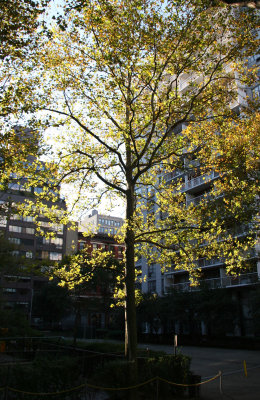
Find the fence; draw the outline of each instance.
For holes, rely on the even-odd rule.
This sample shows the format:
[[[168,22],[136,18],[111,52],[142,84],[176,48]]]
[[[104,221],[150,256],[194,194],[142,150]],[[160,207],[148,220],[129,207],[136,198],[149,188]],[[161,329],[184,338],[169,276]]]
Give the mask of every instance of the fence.
[[[219,378],[220,386],[220,393],[222,393],[222,374],[220,371],[217,375],[202,382],[198,381],[194,383],[184,384],[172,382],[160,377],[154,377],[146,381],[132,386],[119,388],[109,387],[105,387],[88,383],[85,383],[73,388],[57,392],[33,393],[35,392],[24,391],[7,386],[0,388],[0,395],[1,400],[22,399],[28,399],[32,400],[33,398],[38,399],[52,398],[57,399],[73,399],[92,400],[100,398],[105,392],[126,392],[132,390],[137,390],[147,385],[154,384],[156,388],[154,398],[156,400],[160,400],[160,388],[159,386],[160,382],[175,386],[187,388],[189,392],[189,396],[195,398],[199,398],[199,387]],[[199,377],[194,376],[195,380],[199,380]]]

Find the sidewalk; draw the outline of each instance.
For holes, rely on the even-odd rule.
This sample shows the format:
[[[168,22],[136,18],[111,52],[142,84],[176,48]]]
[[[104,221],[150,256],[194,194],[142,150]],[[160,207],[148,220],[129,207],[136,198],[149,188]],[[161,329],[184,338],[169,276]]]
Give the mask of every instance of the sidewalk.
[[[222,373],[222,386],[218,377],[216,380],[200,385],[200,400],[209,400],[260,400],[260,351],[233,349],[212,348],[189,346],[178,346],[177,351],[185,355],[191,357],[191,370],[196,375],[200,375],[202,382],[214,377],[221,371]],[[148,349],[162,351],[168,354],[174,354],[174,347],[167,345],[139,344],[138,347]],[[93,342],[105,342],[101,339],[89,340],[85,339],[82,341]],[[118,343],[118,341],[108,340],[108,342]],[[174,383],[174,376],[172,380]]]
[[[201,385],[201,399],[206,400],[228,399],[233,400],[260,400],[260,351],[211,348],[184,346],[177,349],[181,353],[191,357],[191,370],[196,374],[200,375],[203,382],[211,377],[216,376],[219,371],[223,373],[222,380],[222,387],[223,395],[220,391],[220,380],[218,379],[206,384]],[[143,347],[158,350],[164,351],[168,354],[173,354],[173,346],[155,345],[140,344],[139,347]],[[247,377],[245,374],[244,359],[246,363]]]

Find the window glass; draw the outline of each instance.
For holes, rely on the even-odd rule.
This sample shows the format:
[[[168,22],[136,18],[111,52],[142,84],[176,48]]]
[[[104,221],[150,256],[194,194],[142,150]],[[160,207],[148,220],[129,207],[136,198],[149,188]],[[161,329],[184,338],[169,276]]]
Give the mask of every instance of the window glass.
[[[26,227],[25,230],[26,233],[29,234],[34,234],[34,228],[30,228]]]
[[[60,253],[54,252],[50,252],[50,260],[56,261],[60,261],[62,258],[62,254]]]
[[[20,189],[20,185],[15,183],[9,183],[8,186],[9,189],[14,190],[19,190]]]
[[[48,259],[49,257],[49,252],[47,251],[42,251],[42,259]]]
[[[10,216],[10,220],[22,220],[22,217],[21,216],[17,214],[14,214]]]
[[[9,230],[10,232],[14,232],[21,233],[22,231],[22,227],[13,225],[9,225]]]
[[[12,243],[19,245],[21,243],[21,239],[19,238],[8,238],[8,240]]]
[[[7,217],[3,216],[0,216],[0,227],[6,227],[7,223]]]
[[[31,216],[26,216],[22,218],[24,219],[23,220],[27,222],[33,222],[33,217]]]
[[[3,290],[2,288],[3,292],[10,293],[15,293],[16,291],[16,289],[14,288],[3,288]]]
[[[37,187],[35,189],[34,187],[34,192],[39,194],[40,193],[43,191],[43,188]]]
[[[51,243],[56,245],[56,246],[61,248],[63,244],[63,239],[61,238],[51,238]]]
[[[80,250],[84,249],[85,245],[85,242],[81,241],[80,243],[79,241],[79,248]]]

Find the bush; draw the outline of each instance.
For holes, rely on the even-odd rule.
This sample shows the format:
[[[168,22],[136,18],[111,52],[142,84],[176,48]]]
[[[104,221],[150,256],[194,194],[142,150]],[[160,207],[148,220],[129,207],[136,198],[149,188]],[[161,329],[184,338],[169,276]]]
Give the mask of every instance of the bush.
[[[138,358],[138,380],[136,384],[145,382],[146,381],[157,376],[170,382],[179,383],[188,383],[190,375],[190,359],[187,357],[180,354],[176,356],[167,356],[167,355],[151,358]],[[123,388],[127,388],[133,385],[129,381],[129,363],[121,360],[122,361],[114,361],[106,363],[104,366],[97,368],[91,379],[94,384],[100,387]],[[164,400],[183,395],[187,388],[172,385],[166,382],[159,381],[158,387],[159,393],[159,398]],[[157,388],[157,383],[155,379],[154,381],[138,388],[135,397],[147,399],[152,398]],[[109,391],[110,399],[125,399],[127,396],[127,390]]]
[[[37,357],[33,363],[26,365],[18,365],[11,367],[7,372],[7,368],[3,366],[0,369],[0,377],[2,384],[8,384],[9,387],[17,389],[20,391],[37,393],[44,392],[56,392],[61,391],[75,387],[83,382],[81,371],[81,366],[77,359],[69,357],[62,357],[58,358],[50,357]],[[24,399],[24,394],[18,392],[16,395],[16,399]],[[30,400],[39,400],[38,395],[31,395]]]

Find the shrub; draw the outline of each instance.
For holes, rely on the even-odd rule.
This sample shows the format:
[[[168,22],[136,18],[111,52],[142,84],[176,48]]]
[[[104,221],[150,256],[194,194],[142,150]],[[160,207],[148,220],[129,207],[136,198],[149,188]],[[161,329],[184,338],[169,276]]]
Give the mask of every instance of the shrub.
[[[167,356],[167,355],[151,358],[138,358],[138,380],[136,384],[145,382],[146,381],[157,376],[170,382],[179,383],[187,383],[190,375],[190,359],[187,357],[180,354],[176,356]],[[129,363],[121,360],[122,361],[114,361],[106,363],[104,366],[97,368],[91,378],[91,382],[100,387],[126,388],[132,385],[129,382],[129,372],[128,374]],[[159,381],[158,386],[159,394],[159,398],[164,400],[179,395],[177,396],[183,395],[187,388],[172,385],[166,382]],[[140,387],[137,389],[136,398],[152,398],[154,393],[157,389],[157,383],[155,379],[153,382]],[[127,390],[109,391],[110,399],[125,399],[127,396]]]
[[[44,392],[57,392],[72,388],[83,382],[81,371],[81,367],[77,359],[69,357],[61,357],[57,359],[56,357],[38,357],[33,363],[26,365],[17,365],[10,368],[8,372],[6,367],[2,366],[0,369],[0,375],[2,383],[7,384],[9,387],[17,389],[20,391],[37,393]],[[18,392],[16,395],[16,399],[24,399],[24,394]],[[38,394],[35,396],[31,395],[30,400],[39,400]]]

